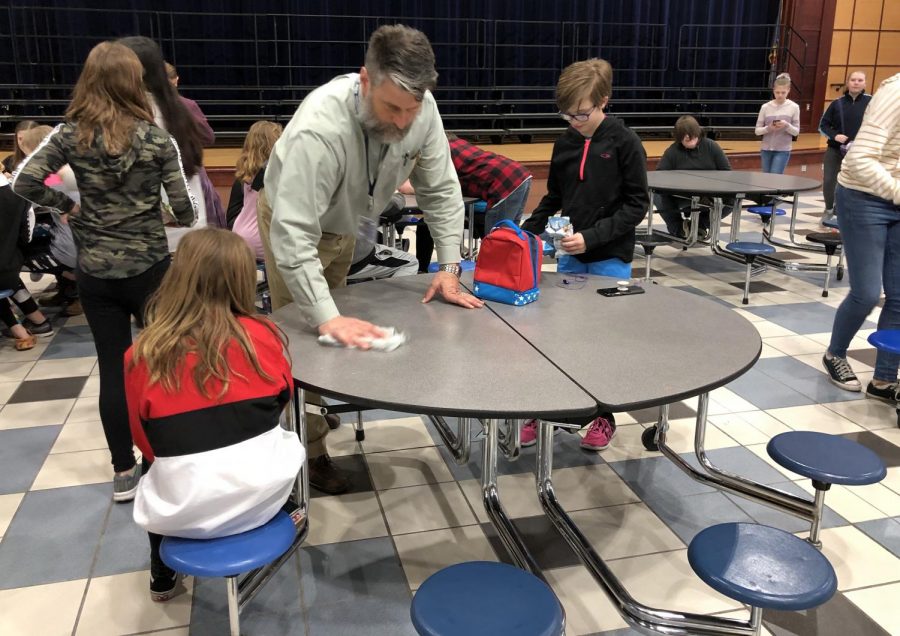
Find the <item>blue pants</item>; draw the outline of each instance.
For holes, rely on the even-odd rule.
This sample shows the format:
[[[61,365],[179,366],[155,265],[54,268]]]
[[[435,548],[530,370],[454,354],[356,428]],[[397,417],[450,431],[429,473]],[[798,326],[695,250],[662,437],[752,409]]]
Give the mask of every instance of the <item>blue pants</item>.
[[[790,156],[790,151],[783,151],[761,150],[761,154],[762,172],[766,173],[783,174]]]
[[[527,179],[512,191],[505,199],[498,203],[492,208],[486,211],[484,222],[484,234],[487,234],[493,227],[498,222],[505,219],[513,220],[518,224],[522,216],[527,201],[531,186],[532,179]],[[478,218],[476,214],[476,223]]]
[[[615,258],[588,263],[583,263],[573,256],[560,254],[558,258],[558,264],[557,271],[563,273],[600,275],[622,279],[629,279],[631,276],[631,264]]]
[[[829,349],[834,356],[845,357],[851,340],[879,300],[883,284],[886,299],[878,323],[878,329],[900,329],[900,207],[884,199],[838,185],[836,189],[837,218],[842,238],[851,290],[836,312]],[[878,351],[874,374],[875,379],[888,382],[896,381],[900,356]]]

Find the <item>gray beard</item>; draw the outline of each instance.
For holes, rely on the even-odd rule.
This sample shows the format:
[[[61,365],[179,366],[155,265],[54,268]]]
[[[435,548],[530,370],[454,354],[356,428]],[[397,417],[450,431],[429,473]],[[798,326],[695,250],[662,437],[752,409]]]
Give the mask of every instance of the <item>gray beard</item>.
[[[405,129],[399,128],[393,124],[380,121],[375,115],[371,106],[370,96],[365,96],[360,101],[359,116],[361,124],[365,132],[370,137],[383,144],[388,144],[402,141],[408,133],[411,126]]]

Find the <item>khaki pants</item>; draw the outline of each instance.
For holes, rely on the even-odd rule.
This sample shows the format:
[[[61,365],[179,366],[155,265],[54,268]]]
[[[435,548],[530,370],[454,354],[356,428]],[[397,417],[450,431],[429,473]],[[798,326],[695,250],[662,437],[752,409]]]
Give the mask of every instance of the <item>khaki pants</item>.
[[[323,233],[318,246],[318,256],[324,269],[324,275],[330,289],[346,286],[347,273],[351,265],[355,240],[355,236]],[[271,248],[270,235],[272,212],[263,188],[259,193],[257,204],[258,227],[264,250],[267,277],[273,311],[278,309],[294,301],[277,268]],[[324,418],[320,415],[307,414],[307,453],[310,460],[323,455],[327,452],[325,441],[329,428]],[[321,404],[321,397],[317,394],[306,392],[306,402],[313,404]]]

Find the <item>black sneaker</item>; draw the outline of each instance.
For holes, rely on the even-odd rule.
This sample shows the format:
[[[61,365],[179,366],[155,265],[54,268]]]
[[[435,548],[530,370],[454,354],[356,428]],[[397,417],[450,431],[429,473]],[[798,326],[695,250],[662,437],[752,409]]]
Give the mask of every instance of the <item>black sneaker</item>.
[[[877,399],[893,406],[895,406],[897,402],[898,383],[892,383],[884,387],[876,387],[871,381],[868,385],[865,393],[867,397]]]
[[[42,323],[36,323],[27,318],[24,319],[23,325],[29,333],[38,337],[48,337],[55,334],[49,319],[45,319]]]
[[[172,569],[167,566],[160,560],[151,559],[150,586],[150,592],[151,600],[155,602],[164,602],[169,600],[176,595],[176,590],[178,582],[178,574]]]
[[[824,367],[828,372],[831,381],[840,388],[850,391],[857,392],[861,391],[861,385],[858,379],[855,375],[846,358],[841,358],[833,355],[829,360],[827,353],[822,359]]]

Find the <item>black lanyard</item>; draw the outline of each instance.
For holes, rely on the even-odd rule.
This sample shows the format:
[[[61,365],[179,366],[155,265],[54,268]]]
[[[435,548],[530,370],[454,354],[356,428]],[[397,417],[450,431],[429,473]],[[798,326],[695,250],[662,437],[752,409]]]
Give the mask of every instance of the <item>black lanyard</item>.
[[[368,195],[370,199],[373,199],[375,187],[377,183],[381,165],[386,155],[388,148],[388,144],[383,145],[374,177],[371,176],[369,152],[369,140],[368,135],[364,133],[365,154],[366,164],[366,176],[368,184]]]

